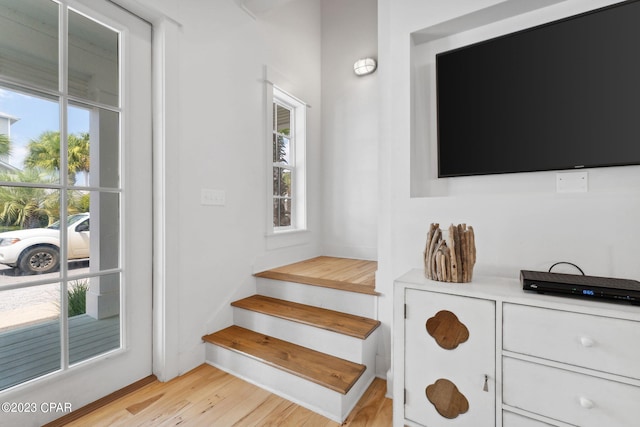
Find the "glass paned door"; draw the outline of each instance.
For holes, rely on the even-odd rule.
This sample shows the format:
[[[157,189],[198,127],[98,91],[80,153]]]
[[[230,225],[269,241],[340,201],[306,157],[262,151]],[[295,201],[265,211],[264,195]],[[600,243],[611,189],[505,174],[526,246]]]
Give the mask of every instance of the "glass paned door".
[[[70,394],[91,400],[91,394],[106,394],[151,373],[151,43],[150,26],[127,12],[104,1],[91,2],[91,8],[72,0],[0,0],[0,393],[12,392],[22,385],[46,375],[65,375],[77,365],[99,359],[100,365],[71,381]],[[66,391],[62,382],[56,387],[38,387],[39,392],[60,398]],[[102,379],[98,386],[91,376]]]

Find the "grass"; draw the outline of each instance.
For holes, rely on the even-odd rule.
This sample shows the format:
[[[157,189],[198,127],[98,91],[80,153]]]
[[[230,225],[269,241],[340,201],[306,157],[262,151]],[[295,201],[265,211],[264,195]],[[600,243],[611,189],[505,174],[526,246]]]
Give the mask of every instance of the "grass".
[[[89,287],[88,280],[77,280],[73,282],[70,282],[68,290],[68,316],[71,317],[82,314],[86,313],[86,294]]]

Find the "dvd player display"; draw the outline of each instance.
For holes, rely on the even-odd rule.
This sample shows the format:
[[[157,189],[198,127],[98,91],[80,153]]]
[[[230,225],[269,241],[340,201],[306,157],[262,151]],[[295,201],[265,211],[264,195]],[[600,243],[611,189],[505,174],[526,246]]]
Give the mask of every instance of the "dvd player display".
[[[521,282],[524,290],[533,291],[540,293],[545,293],[579,297],[587,299],[601,299],[622,302],[627,302],[640,305],[640,282],[634,280],[604,277],[556,273],[521,270],[520,275]]]

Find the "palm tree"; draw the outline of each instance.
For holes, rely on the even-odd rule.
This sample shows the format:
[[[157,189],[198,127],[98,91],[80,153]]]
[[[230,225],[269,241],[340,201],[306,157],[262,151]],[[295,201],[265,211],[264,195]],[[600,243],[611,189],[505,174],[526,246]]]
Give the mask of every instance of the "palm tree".
[[[59,217],[59,199],[58,192],[41,188],[17,186],[0,186],[0,223],[5,226],[17,226],[21,228],[34,228],[50,224]],[[17,182],[21,183],[32,182],[44,183],[47,179],[35,169],[29,169],[24,171],[0,173],[0,181],[7,182]]]
[[[0,134],[0,156],[5,156],[10,154],[11,150],[11,145],[9,137],[5,134]]]
[[[45,131],[36,139],[30,140],[28,144],[28,154],[24,161],[25,168],[40,168],[51,171],[59,171],[60,167],[60,133],[55,131]]]
[[[45,131],[36,139],[32,139],[28,144],[28,154],[24,161],[25,168],[39,168],[53,172],[59,172],[61,159],[60,154],[60,133],[56,131]],[[76,181],[76,175],[79,171],[89,173],[90,161],[89,148],[90,138],[88,133],[81,133],[78,135],[74,134],[68,135],[68,173],[69,183],[73,185]]]
[[[78,135],[74,134],[69,135],[68,140],[68,162],[69,176],[74,175],[74,180],[69,182],[75,183],[75,177],[76,173],[81,172],[88,174],[90,170],[90,136],[88,132],[83,132]],[[85,186],[87,183],[87,177],[85,174]]]

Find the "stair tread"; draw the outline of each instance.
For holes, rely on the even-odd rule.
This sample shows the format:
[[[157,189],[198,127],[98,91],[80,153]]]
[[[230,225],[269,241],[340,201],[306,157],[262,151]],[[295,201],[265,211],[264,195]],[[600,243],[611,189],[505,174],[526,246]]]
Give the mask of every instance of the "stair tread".
[[[357,381],[366,369],[365,365],[355,363],[265,335],[234,325],[203,337],[205,341],[248,356],[274,367],[306,379],[340,393],[346,394]]]
[[[380,324],[380,321],[337,311],[312,306],[278,299],[262,295],[255,295],[233,302],[232,306],[316,327],[365,340]]]
[[[373,261],[321,256],[304,261],[256,273],[255,276],[269,279],[286,281],[330,288],[372,295],[380,295],[375,290],[375,273],[377,269],[377,262]]]

